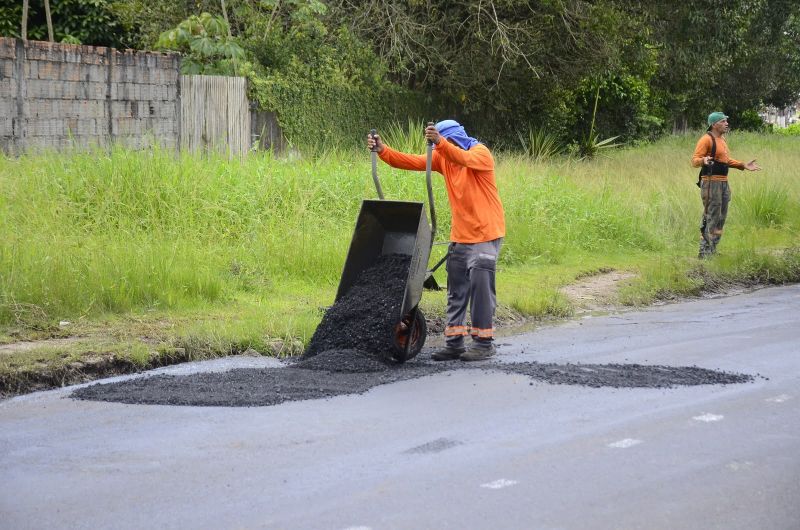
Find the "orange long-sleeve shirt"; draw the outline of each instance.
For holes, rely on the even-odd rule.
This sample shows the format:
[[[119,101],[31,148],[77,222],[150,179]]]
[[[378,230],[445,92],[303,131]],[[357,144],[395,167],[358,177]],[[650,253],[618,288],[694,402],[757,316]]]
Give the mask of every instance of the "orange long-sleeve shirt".
[[[715,160],[740,170],[744,170],[744,163],[730,157],[728,147],[724,137],[721,136],[716,138],[716,143]],[[704,134],[698,141],[691,161],[692,167],[699,167],[703,165],[703,157],[711,155],[712,147],[712,140],[709,134]],[[712,175],[710,179],[715,180],[727,181],[727,176],[719,175]]]
[[[451,227],[450,240],[459,243],[477,243],[490,241],[505,236],[504,212],[496,184],[493,158],[488,148],[482,144],[478,144],[465,151],[443,139],[435,147],[432,158],[432,170],[443,175],[451,208]],[[426,164],[426,156],[402,153],[387,146],[379,155],[382,160],[391,166],[400,169],[424,171]]]

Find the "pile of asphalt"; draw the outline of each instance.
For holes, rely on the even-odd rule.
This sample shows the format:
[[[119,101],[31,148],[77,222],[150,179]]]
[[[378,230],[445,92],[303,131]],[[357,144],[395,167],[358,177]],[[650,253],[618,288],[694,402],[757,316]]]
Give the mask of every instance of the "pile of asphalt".
[[[396,362],[385,356],[372,354],[360,349],[329,349],[312,356],[302,356],[292,364],[292,368],[299,368],[311,370],[320,370],[332,372],[359,373],[384,372],[398,366]]]
[[[375,356],[382,359],[390,359],[393,347],[394,326],[398,323],[410,265],[410,256],[401,254],[390,254],[379,257],[372,266],[364,270],[348,291],[327,310],[311,339],[308,347],[302,357],[306,359],[327,351],[337,351],[358,350],[363,352],[362,356]],[[330,367],[340,361],[342,356],[334,355]],[[319,362],[314,365],[323,368],[324,363]]]

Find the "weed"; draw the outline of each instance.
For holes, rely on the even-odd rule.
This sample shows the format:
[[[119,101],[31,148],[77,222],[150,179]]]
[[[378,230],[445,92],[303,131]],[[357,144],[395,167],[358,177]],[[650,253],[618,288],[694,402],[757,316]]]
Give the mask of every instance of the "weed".
[[[786,219],[789,203],[790,194],[786,188],[781,185],[770,183],[760,183],[760,185],[751,185],[745,188],[745,192],[739,209],[743,210],[753,224],[760,226],[766,226],[781,225]]]
[[[536,162],[542,162],[547,161],[558,155],[564,151],[564,147],[561,143],[556,135],[548,132],[542,128],[536,129],[529,129],[527,135],[518,133],[522,150],[528,158]]]
[[[426,124],[423,120],[416,120],[409,118],[405,126],[397,122],[391,123],[386,129],[382,135],[385,139],[388,145],[397,150],[408,153],[423,154],[426,149],[426,141],[424,135]]]

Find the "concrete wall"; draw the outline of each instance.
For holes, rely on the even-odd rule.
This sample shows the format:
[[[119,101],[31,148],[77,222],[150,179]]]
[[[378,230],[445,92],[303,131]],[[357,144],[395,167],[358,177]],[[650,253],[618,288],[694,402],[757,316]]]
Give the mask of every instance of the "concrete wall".
[[[8,153],[45,149],[82,148],[95,145],[108,146],[111,140],[133,148],[145,147],[155,142],[168,149],[176,149],[180,144],[180,99],[178,78],[180,65],[179,55],[131,51],[122,52],[110,48],[74,45],[0,38],[0,149]]]

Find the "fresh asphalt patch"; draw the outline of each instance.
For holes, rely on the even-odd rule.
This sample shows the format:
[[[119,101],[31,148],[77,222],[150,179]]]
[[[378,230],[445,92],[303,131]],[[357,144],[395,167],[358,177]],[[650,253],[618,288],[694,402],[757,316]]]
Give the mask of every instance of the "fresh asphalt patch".
[[[562,364],[527,362],[503,363],[498,358],[473,364],[460,361],[434,362],[429,349],[402,365],[392,360],[393,332],[398,321],[409,265],[408,256],[389,255],[380,257],[324,315],[305,352],[300,358],[275,368],[244,368],[221,372],[180,375],[156,375],[82,387],[71,394],[75,399],[140,404],[241,407],[246,406],[269,406],[291,401],[328,398],[348,394],[361,394],[376,386],[457,370],[485,370],[519,374],[544,383],[617,388],[667,388],[681,386],[735,384],[753,381],[753,376],[700,368],[631,364]]]
[[[575,385],[598,388],[602,387],[625,388],[669,388],[679,386],[714,385],[736,384],[750,382],[754,379],[751,375],[726,372],[697,367],[630,364],[562,364],[529,362],[504,364],[497,366],[499,370],[528,376],[532,379],[552,384],[560,384]]]
[[[459,361],[437,362],[430,360],[430,352],[423,352],[415,360],[402,364],[376,363],[375,357],[352,349],[326,355],[327,360],[336,362],[343,359],[347,362],[331,370],[324,368],[324,362],[305,365],[302,360],[282,367],[259,369],[237,369],[220,373],[200,373],[180,376],[158,375],[105,384],[100,383],[77,389],[70,396],[77,399],[135,404],[244,407],[249,406],[269,406],[291,401],[329,398],[341,395],[363,393],[377,386],[457,370],[498,371],[530,377],[532,382],[574,385],[597,388],[671,388],[681,386],[738,384],[753,381],[753,376],[694,367],[627,364],[563,364],[528,362],[512,363],[489,361],[472,364]]]
[[[319,363],[312,363],[313,368],[302,367],[302,362],[292,363],[284,367],[259,369],[236,369],[220,373],[200,373],[182,376],[162,375],[133,379],[107,384],[96,384],[78,389],[71,396],[78,399],[136,404],[184,405],[197,406],[270,406],[289,401],[330,398],[341,395],[363,393],[376,386],[420,377],[444,371],[446,367],[433,365],[433,361],[391,366],[378,363],[369,355],[361,355],[351,349],[340,353],[344,356],[349,355],[349,369],[332,371],[321,369]],[[330,355],[329,360],[339,359],[339,355]]]

